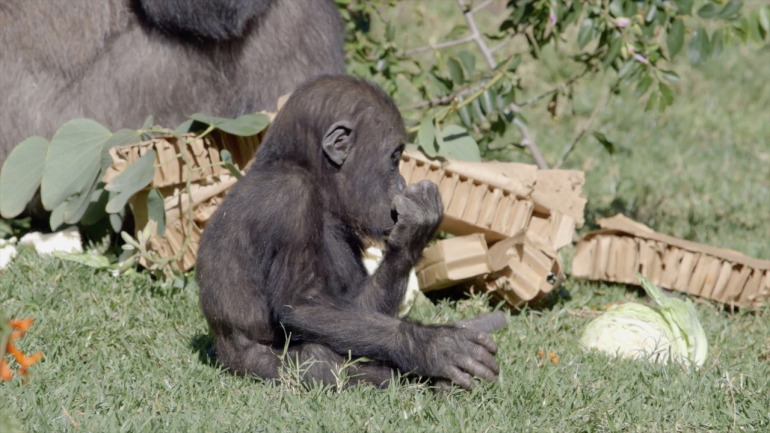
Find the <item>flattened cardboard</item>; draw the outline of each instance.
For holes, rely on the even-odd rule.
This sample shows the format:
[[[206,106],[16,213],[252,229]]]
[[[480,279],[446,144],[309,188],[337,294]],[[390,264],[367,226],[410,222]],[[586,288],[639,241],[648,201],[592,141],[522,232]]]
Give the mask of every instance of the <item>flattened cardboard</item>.
[[[770,261],[755,259],[735,251],[697,243],[658,233],[650,228],[619,214],[613,217],[597,221],[602,229],[585,234],[578,244],[572,266],[572,275],[576,277],[633,284],[638,284],[636,273],[640,273],[659,286],[714,300],[733,306],[748,308],[757,308],[766,303],[770,293]]]

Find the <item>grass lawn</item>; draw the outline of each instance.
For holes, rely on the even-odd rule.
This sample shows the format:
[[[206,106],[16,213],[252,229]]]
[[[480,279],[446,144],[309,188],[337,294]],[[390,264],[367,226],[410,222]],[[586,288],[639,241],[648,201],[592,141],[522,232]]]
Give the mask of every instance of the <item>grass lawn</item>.
[[[711,302],[694,301],[710,343],[709,359],[701,370],[611,359],[595,353],[584,353],[577,342],[584,325],[610,303],[645,300],[626,287],[567,279],[562,296],[543,306],[510,313],[510,325],[494,336],[499,345],[500,378],[497,383],[479,386],[473,391],[437,395],[420,385],[397,383],[384,390],[362,387],[339,392],[329,389],[307,389],[290,381],[279,386],[231,376],[212,365],[206,356],[207,328],[197,305],[197,288],[193,282],[180,289],[167,289],[143,274],[116,277],[81,265],[24,253],[0,274],[0,310],[9,317],[36,317],[34,325],[17,346],[27,353],[44,351],[45,359],[32,367],[27,385],[20,378],[0,383],[0,431],[40,432],[67,431],[120,432],[255,431],[342,432],[376,431],[397,432],[512,432],[691,432],[770,431],[770,307],[756,312],[730,312]],[[609,155],[592,138],[582,141],[566,166],[587,170],[588,221],[620,211],[663,232],[701,242],[735,249],[759,258],[770,259],[770,91],[766,86],[770,50],[728,53],[698,69],[685,69],[676,87],[677,101],[666,113],[644,112],[630,93],[613,98],[597,120],[603,132],[617,144],[617,154]],[[575,117],[528,116],[545,155],[553,162],[590,112],[601,82],[599,78],[575,96]],[[419,312],[421,318],[436,322],[467,317],[491,308],[484,298],[442,301]],[[525,161],[526,153],[507,155]]]

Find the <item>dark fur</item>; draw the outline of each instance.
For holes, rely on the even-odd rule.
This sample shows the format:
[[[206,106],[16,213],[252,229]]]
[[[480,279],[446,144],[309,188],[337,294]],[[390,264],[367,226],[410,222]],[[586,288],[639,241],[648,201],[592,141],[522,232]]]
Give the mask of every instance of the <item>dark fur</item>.
[[[494,381],[498,368],[493,356],[497,348],[486,333],[471,328],[500,328],[500,317],[462,324],[469,327],[425,326],[394,317],[405,291],[408,275],[441,220],[442,207],[436,184],[426,181],[406,187],[397,167],[405,138],[403,122],[395,105],[380,88],[358,79],[338,76],[318,79],[298,89],[276,117],[250,171],[234,186],[207,226],[199,249],[197,268],[201,306],[214,337],[219,362],[237,374],[254,374],[266,379],[278,378],[281,365],[279,358],[288,340],[289,354],[301,362],[314,361],[305,378],[328,384],[336,383],[334,373],[348,356],[369,358],[376,361],[351,367],[354,382],[363,381],[380,385],[390,379],[394,368],[401,372],[448,378],[468,389],[473,385],[472,375]],[[362,262],[361,252],[367,239],[381,241],[388,236],[383,262],[373,276],[368,276]]]
[[[274,109],[277,99],[311,77],[322,74],[344,72],[342,21],[332,0],[1,0],[0,6],[0,165],[15,145],[28,136],[37,135],[49,138],[60,125],[74,117],[90,117],[114,130],[124,127],[139,128],[147,115],[154,115],[155,123],[173,128],[195,112],[231,117],[248,112]]]

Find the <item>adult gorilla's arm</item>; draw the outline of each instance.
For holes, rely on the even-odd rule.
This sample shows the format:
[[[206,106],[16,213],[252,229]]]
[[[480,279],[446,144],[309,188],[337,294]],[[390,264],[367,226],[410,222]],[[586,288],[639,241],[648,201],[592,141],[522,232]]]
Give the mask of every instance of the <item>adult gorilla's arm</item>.
[[[171,34],[192,36],[200,39],[218,42],[238,38],[244,35],[250,21],[266,11],[272,0],[138,0],[139,10],[143,18],[153,25]]]

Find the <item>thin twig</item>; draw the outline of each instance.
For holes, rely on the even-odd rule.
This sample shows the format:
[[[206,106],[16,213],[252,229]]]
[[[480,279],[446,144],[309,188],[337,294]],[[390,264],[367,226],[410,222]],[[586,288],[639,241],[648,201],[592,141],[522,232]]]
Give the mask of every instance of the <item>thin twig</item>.
[[[606,106],[609,100],[610,92],[605,92],[599,102],[597,103],[589,117],[578,132],[575,137],[564,149],[559,159],[553,168],[559,169],[571,152],[573,151],[577,144],[582,138],[591,126],[599,112]]]
[[[472,9],[467,8],[464,0],[456,0],[464,15],[471,33],[472,40],[475,41],[485,60],[490,68],[493,69],[498,65],[485,41],[483,40],[472,15],[482,7],[479,7]]]
[[[401,56],[409,56],[414,54],[446,48],[464,44],[475,41],[471,35],[467,37],[456,40],[439,43],[432,45],[425,46],[407,50],[402,53]]]

